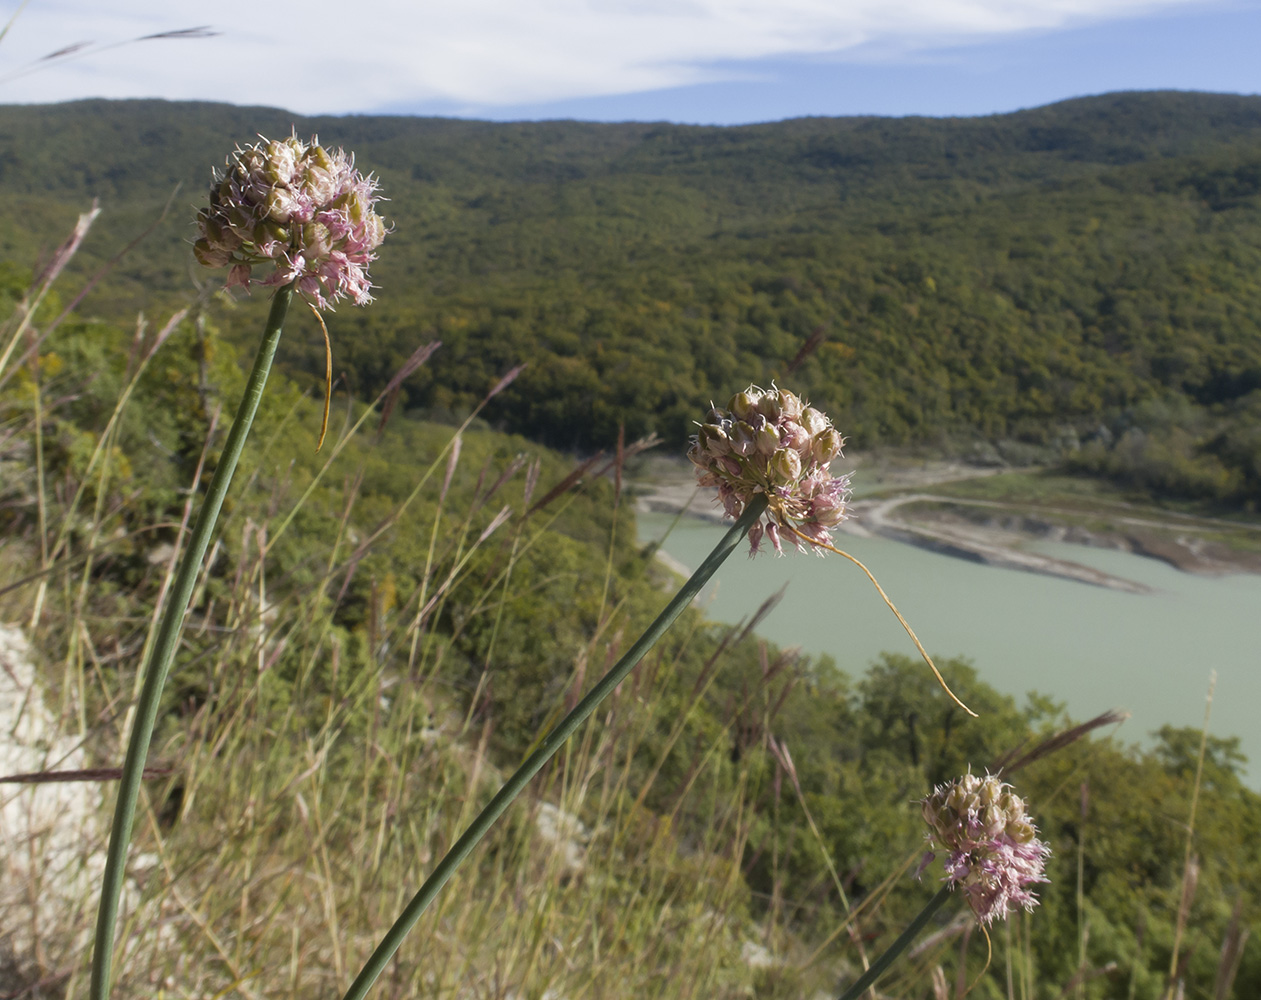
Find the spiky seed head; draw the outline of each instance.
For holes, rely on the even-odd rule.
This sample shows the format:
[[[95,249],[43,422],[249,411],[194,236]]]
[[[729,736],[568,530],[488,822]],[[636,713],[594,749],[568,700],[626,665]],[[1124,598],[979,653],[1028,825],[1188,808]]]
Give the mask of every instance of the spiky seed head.
[[[922,815],[929,829],[930,852],[925,857],[921,870],[933,859],[935,850],[945,852],[946,883],[960,887],[977,917],[987,924],[997,917],[1006,917],[1018,906],[1031,910],[1038,900],[1029,886],[1047,881],[1044,871],[1050,848],[1036,837],[1036,828],[1027,814],[1024,801],[996,776],[979,777],[969,773],[955,781],[938,786],[921,803]]]
[[[831,532],[846,516],[850,493],[848,476],[832,477],[829,463],[840,455],[843,440],[824,413],[804,403],[795,393],[772,386],[768,391],[753,385],[731,397],[725,408],[715,406],[693,440],[689,454],[702,485],[716,486],[726,514],[735,519],[754,496],[763,495],[768,499],[766,522],[753,525],[749,533],[752,554],[757,554],[762,537],[769,539],[777,552],[782,552],[782,528],[800,548],[806,544],[831,545]]]
[[[230,267],[226,285],[246,287],[255,280],[265,286],[281,286],[295,281],[298,292],[319,308],[328,308],[347,296],[358,306],[372,301],[368,268],[389,228],[373,208],[379,199],[377,179],[362,175],[344,150],[327,151],[314,137],[308,144],[294,135],[284,140],[265,140],[236,149],[228,158],[225,171],[216,174],[207,206],[198,213],[199,237],[194,244],[194,257],[206,267]],[[272,270],[261,279],[254,278],[254,268],[270,265]]]

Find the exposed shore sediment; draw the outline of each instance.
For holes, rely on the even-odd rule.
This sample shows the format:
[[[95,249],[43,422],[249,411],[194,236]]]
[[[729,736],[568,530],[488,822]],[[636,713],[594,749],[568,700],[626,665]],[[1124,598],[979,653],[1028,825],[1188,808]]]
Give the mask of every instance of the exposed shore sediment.
[[[1093,515],[1091,528],[1080,525],[1081,511],[1034,504],[1017,504],[937,495],[924,490],[936,484],[992,475],[996,471],[949,462],[924,462],[914,466],[873,469],[871,478],[882,490],[896,490],[876,497],[859,497],[851,502],[852,517],[841,525],[842,532],[858,536],[879,536],[982,564],[1043,574],[1131,593],[1150,592],[1146,585],[1078,563],[1028,549],[1029,544],[1041,541],[1058,541],[1121,550],[1162,560],[1182,571],[1203,574],[1261,571],[1261,553],[1230,548],[1212,537],[1224,529],[1241,530],[1237,523],[1132,507]],[[637,484],[637,506],[640,511],[678,513],[722,523],[724,518],[710,491],[697,490],[690,465],[658,460],[648,479]]]

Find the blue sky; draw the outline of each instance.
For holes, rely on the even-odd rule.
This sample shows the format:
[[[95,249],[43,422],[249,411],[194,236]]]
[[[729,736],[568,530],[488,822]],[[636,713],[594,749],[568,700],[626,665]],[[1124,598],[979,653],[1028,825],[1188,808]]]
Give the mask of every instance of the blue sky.
[[[720,66],[734,78],[723,81],[637,93],[477,108],[474,113],[496,119],[572,118],[602,120],[666,120],[696,123],[734,124],[808,115],[979,115],[1037,106],[1072,97],[1121,90],[1172,89],[1261,94],[1261,3],[1176,9],[1060,30],[1022,32],[982,42],[893,54],[857,53],[733,62]],[[442,113],[441,102],[421,102],[407,109],[411,113]]]
[[[1014,110],[1081,95],[1128,89],[1186,89],[1255,94],[1261,92],[1261,0],[518,0],[359,0],[352,18],[338,0],[308,0],[300,5],[252,0],[221,0],[212,7],[184,2],[69,0],[0,0],[0,23],[18,13],[0,47],[0,101],[30,103],[99,96],[218,100],[283,107],[296,112],[435,114],[498,119],[662,120],[729,124],[810,115],[973,115]],[[213,37],[137,40],[148,34],[207,25]],[[82,42],[72,55],[47,61],[39,57]]]

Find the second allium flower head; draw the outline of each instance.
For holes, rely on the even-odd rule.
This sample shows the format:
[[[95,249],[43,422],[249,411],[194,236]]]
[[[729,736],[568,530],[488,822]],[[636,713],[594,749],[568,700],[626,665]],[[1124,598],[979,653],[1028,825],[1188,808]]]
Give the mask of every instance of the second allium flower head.
[[[384,221],[375,211],[377,181],[355,169],[353,159],[340,149],[329,152],[314,139],[308,144],[294,136],[241,147],[229,156],[224,174],[216,176],[210,192],[210,205],[198,213],[199,238],[193,246],[198,262],[210,267],[230,267],[227,285],[249,286],[255,266],[274,265],[274,270],[260,281],[265,286],[280,286],[296,282],[296,290],[315,305],[325,309],[346,296],[359,306],[372,300],[367,269],[387,231]]]
[[[832,477],[829,463],[840,454],[843,439],[825,415],[788,390],[752,386],[732,397],[725,409],[715,406],[694,439],[688,458],[697,466],[699,484],[718,487],[720,499],[728,516],[738,517],[751,499],[760,494],[767,498],[767,524],[757,523],[749,531],[752,554],[757,554],[764,532],[777,552],[782,552],[782,530],[787,530],[799,548],[804,540],[828,546],[832,541],[831,530],[845,518],[850,494],[848,476]]]
[[[1047,881],[1043,868],[1051,850],[1039,840],[1022,799],[1010,791],[1010,786],[991,775],[981,778],[970,773],[955,781],[937,787],[922,803],[922,815],[929,828],[930,845],[945,852],[946,882],[960,887],[977,917],[985,923],[1008,915],[1017,905],[1029,910],[1038,902],[1029,886]],[[931,853],[926,856],[923,867],[935,856]]]

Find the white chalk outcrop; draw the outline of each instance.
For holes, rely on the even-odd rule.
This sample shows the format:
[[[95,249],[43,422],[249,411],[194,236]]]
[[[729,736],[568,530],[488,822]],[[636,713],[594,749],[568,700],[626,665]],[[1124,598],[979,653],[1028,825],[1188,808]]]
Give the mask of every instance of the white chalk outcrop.
[[[5,979],[55,969],[88,947],[108,837],[108,818],[102,810],[102,786],[96,782],[0,783],[0,987]],[[82,770],[89,766],[80,740],[61,735],[57,717],[47,704],[27,639],[19,628],[0,624],[0,778],[51,770]],[[124,913],[138,902],[138,889],[129,883],[123,901]]]

